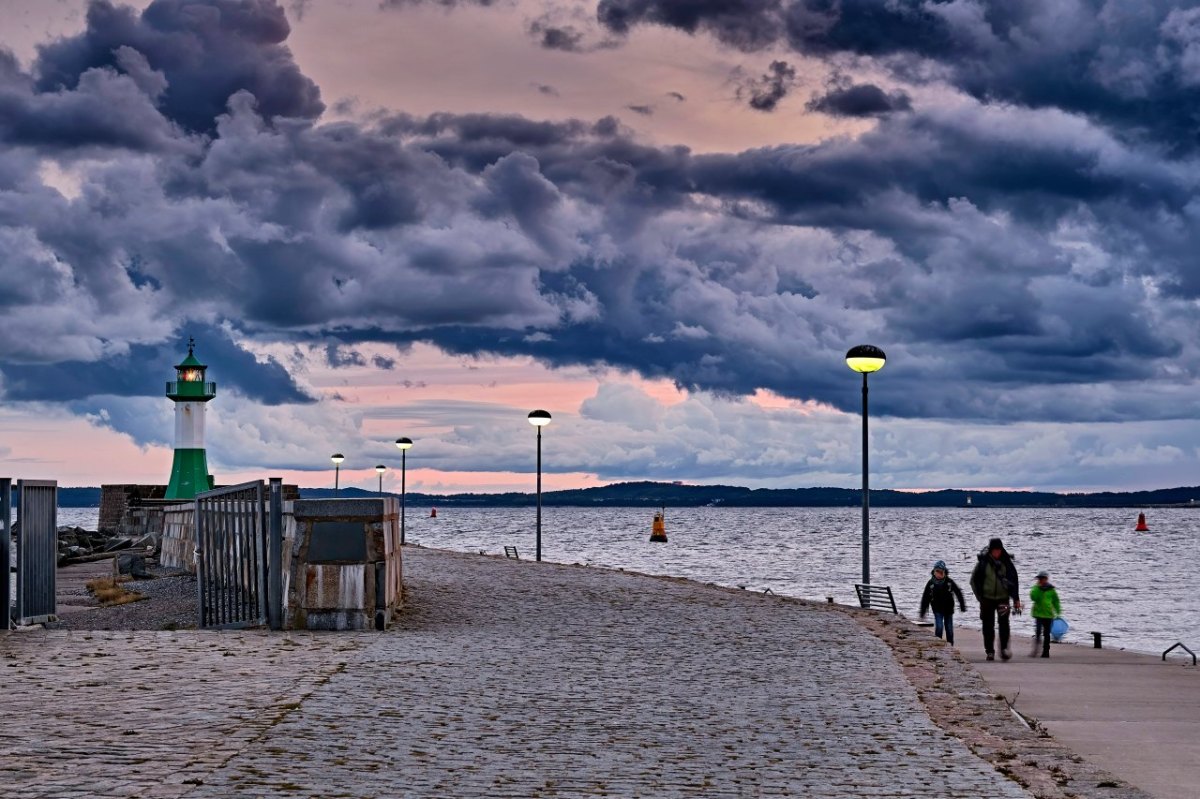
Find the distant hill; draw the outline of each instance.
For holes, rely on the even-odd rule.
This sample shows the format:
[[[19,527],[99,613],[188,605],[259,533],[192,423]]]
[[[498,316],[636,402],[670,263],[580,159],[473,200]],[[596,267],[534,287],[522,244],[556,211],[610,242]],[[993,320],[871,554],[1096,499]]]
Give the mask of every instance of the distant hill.
[[[861,490],[828,487],[785,489],[753,489],[736,486],[686,485],[648,481],[622,483],[592,488],[543,492],[543,506],[626,507],[657,507],[663,505],[674,507],[725,506],[736,507],[829,507],[861,505]],[[1187,505],[1193,501],[1200,508],[1200,486],[1130,492],[1068,493],[1013,491],[978,491],[954,489],[917,493],[889,490],[871,490],[871,505],[875,507],[965,507],[969,497],[971,507],[1124,507],[1154,505]],[[527,507],[536,504],[536,494],[522,493],[431,495],[409,492],[406,503],[415,506]],[[332,498],[335,490],[325,488],[301,488],[303,498]],[[348,487],[340,491],[341,497],[375,497],[377,492]]]

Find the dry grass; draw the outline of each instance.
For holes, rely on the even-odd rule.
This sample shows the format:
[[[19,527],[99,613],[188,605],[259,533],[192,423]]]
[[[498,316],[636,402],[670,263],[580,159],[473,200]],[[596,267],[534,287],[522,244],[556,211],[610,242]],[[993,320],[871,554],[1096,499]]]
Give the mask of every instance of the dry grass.
[[[97,578],[86,583],[87,588],[102,606],[113,606],[126,604],[148,598],[144,595],[127,589],[122,585],[129,578]]]

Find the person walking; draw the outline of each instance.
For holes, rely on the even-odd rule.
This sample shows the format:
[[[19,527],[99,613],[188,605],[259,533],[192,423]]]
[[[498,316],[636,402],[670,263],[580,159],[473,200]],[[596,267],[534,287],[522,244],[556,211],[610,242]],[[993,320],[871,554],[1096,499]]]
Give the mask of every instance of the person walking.
[[[1030,657],[1037,656],[1040,641],[1041,647],[1041,657],[1048,658],[1053,621],[1061,615],[1061,603],[1055,587],[1050,584],[1048,571],[1040,571],[1036,578],[1037,582],[1030,590],[1031,607],[1030,614],[1035,620],[1035,634]]]
[[[1000,538],[992,538],[986,548],[980,553],[970,581],[972,591],[979,603],[986,658],[989,662],[995,659],[995,633],[998,625],[1000,650],[1003,661],[1011,659],[1010,640],[1010,609],[1020,615],[1022,608],[1020,598],[1017,573],[1012,557],[1006,550]]]
[[[934,615],[935,635],[940,638],[945,630],[945,639],[949,644],[954,645],[953,618],[956,597],[961,610],[965,612],[966,608],[963,593],[955,581],[949,577],[945,562],[939,559],[934,563],[930,578],[925,587],[920,604],[920,618],[924,618],[931,607]]]

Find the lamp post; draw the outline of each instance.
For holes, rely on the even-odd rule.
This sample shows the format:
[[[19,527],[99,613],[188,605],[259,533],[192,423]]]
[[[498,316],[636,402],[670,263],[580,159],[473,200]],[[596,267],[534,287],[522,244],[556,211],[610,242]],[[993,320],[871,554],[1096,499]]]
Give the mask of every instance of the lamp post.
[[[402,480],[401,503],[401,535],[400,542],[403,546],[405,542],[405,514],[406,492],[406,451],[413,446],[413,441],[405,436],[396,440],[395,445],[402,451]]]
[[[850,349],[846,356],[847,365],[853,370],[862,374],[862,561],[862,580],[864,584],[870,584],[869,526],[868,413],[868,374],[882,369],[886,360],[883,350],[871,345],[859,345]]]
[[[375,469],[378,475],[379,485],[378,492],[380,497],[383,498],[382,485],[382,477],[386,470],[386,465],[380,464],[375,467]]]
[[[551,415],[544,410],[534,410],[528,416],[528,421],[537,428],[537,509],[535,557],[536,561],[541,561],[541,531],[542,509],[541,488],[542,484],[541,469],[541,448],[542,428],[550,423]]]
[[[335,453],[330,458],[335,466],[335,496],[340,496],[340,490],[339,481],[340,475],[340,463],[344,461],[344,456],[340,453]]]

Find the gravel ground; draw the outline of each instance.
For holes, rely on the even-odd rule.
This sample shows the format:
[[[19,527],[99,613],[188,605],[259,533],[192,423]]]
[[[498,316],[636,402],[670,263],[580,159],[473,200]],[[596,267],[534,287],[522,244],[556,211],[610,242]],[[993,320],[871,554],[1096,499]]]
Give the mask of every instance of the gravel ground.
[[[149,579],[132,580],[124,584],[127,589],[145,595],[147,599],[111,607],[98,607],[61,616],[60,620],[47,626],[51,629],[86,630],[165,630],[195,628],[197,612],[197,588],[195,576],[156,565],[148,565],[147,570],[153,577]]]

